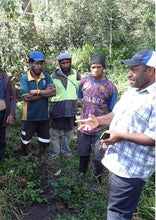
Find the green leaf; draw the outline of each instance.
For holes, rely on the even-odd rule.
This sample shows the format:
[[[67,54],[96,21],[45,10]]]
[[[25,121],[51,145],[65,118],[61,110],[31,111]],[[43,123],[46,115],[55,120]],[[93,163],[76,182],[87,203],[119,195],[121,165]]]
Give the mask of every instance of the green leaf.
[[[58,176],[60,175],[62,170],[60,169],[53,175]]]

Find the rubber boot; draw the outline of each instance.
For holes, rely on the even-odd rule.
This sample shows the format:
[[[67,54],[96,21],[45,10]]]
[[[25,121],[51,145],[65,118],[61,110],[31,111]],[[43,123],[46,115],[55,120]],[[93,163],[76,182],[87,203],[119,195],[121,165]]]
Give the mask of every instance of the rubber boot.
[[[99,188],[97,187],[101,184],[102,180],[102,177],[104,169],[104,167],[102,163],[100,162],[102,161],[97,160],[93,160],[94,166],[94,171],[95,181],[92,186],[91,188],[94,189]]]
[[[78,180],[82,178],[80,177],[85,177],[88,167],[90,158],[90,154],[89,156],[80,156],[79,165],[79,174],[76,175],[76,179]]]
[[[21,145],[20,152],[22,156],[25,156],[29,153],[27,151],[28,145],[21,143]]]

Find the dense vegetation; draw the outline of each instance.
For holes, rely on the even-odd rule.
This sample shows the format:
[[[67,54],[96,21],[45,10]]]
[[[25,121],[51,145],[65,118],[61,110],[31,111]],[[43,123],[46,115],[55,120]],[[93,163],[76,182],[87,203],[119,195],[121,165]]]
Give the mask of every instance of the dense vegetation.
[[[7,133],[7,151],[4,160],[0,164],[0,220],[54,220],[52,219],[60,220],[76,220],[83,219],[95,220],[97,219],[102,220],[106,220],[106,214],[108,198],[108,172],[105,168],[102,184],[96,191],[90,190],[94,180],[93,173],[93,166],[91,162],[90,163],[89,169],[85,180],[77,181],[75,177],[78,171],[79,163],[78,154],[77,156],[76,127],[73,135],[71,143],[72,157],[68,158],[62,156],[56,160],[52,160],[50,165],[45,164],[44,159],[39,161],[38,156],[37,138],[35,136],[29,148],[29,155],[26,157],[21,157],[19,153],[20,143],[20,137],[21,109],[19,108],[17,112],[17,118],[13,126],[8,128]],[[138,220],[138,216],[145,220],[154,220],[155,209],[154,184],[154,174],[147,183],[144,188],[139,205],[134,215],[133,220]]]
[[[132,0],[130,5],[128,0],[96,0],[98,1],[90,0],[35,0],[31,1],[27,0],[0,0],[1,17],[0,26],[1,27],[0,46],[0,50],[3,60],[3,66],[11,76],[18,78],[23,72],[27,70],[27,57],[29,52],[36,49],[44,52],[48,61],[52,64],[45,67],[51,72],[55,69],[57,55],[62,51],[68,51],[72,53],[74,66],[78,68],[82,71],[86,71],[90,57],[96,53],[106,53],[108,65],[112,67],[117,65],[117,61],[129,57],[136,52],[142,49],[149,48],[154,49],[155,45],[155,29],[154,23],[155,5],[153,0]]]
[[[26,219],[27,205],[33,206],[39,204],[54,205],[58,208],[54,210],[54,214],[50,219],[75,219],[106,219],[106,214],[108,191],[108,171],[105,171],[103,185],[95,192],[90,191],[90,184],[93,180],[92,164],[87,176],[86,182],[76,182],[74,177],[78,169],[78,157],[76,151],[76,128],[72,139],[71,146],[73,154],[71,158],[66,159],[62,157],[58,160],[53,161],[51,168],[38,159],[37,154],[38,149],[36,139],[31,143],[29,156],[23,158],[19,155],[20,137],[21,107],[21,101],[19,93],[19,78],[22,73],[26,71],[28,67],[27,60],[29,52],[33,50],[39,50],[44,52],[46,57],[47,62],[44,66],[45,70],[52,74],[57,65],[57,57],[60,52],[69,51],[73,57],[72,64],[74,68],[79,70],[83,74],[88,72],[88,65],[90,57],[96,53],[105,53],[107,66],[106,71],[108,76],[117,86],[120,96],[128,85],[127,76],[127,68],[121,65],[119,61],[130,57],[136,52],[143,49],[155,49],[155,28],[154,23],[155,5],[153,0],[133,0],[130,2],[127,0],[87,0],[35,0],[31,1],[27,0],[0,0],[1,15],[0,26],[0,54],[2,57],[2,67],[10,76],[15,86],[17,94],[17,117],[13,126],[7,129],[7,149],[4,161],[0,165],[0,220],[7,220]],[[154,193],[154,176],[152,176],[144,188],[141,200],[135,214],[147,220],[154,220],[154,215],[155,200]]]

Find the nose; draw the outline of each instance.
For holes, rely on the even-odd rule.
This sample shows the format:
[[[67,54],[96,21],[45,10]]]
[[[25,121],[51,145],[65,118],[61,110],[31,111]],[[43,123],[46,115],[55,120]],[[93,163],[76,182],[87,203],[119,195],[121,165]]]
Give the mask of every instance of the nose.
[[[94,72],[97,72],[98,68],[94,68]]]
[[[68,63],[64,63],[63,66],[64,68],[68,68],[69,64]]]
[[[39,63],[38,66],[40,69],[42,68],[43,64],[41,63]]]
[[[127,75],[129,77],[131,77],[133,75],[133,71],[131,70],[130,69]]]

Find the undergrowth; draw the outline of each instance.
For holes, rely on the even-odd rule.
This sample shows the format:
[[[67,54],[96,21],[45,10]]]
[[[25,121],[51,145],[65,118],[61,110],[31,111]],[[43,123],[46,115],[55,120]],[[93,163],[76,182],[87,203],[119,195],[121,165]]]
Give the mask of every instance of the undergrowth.
[[[61,156],[59,159],[51,161],[52,166],[45,164],[44,159],[39,161],[37,139],[35,136],[29,147],[29,154],[25,157],[20,157],[21,121],[21,110],[20,106],[17,110],[17,116],[13,126],[7,128],[7,147],[4,159],[0,164],[0,220],[22,220],[23,213],[24,208],[27,204],[31,206],[38,204],[42,204],[53,205],[53,203],[63,203],[63,211],[58,209],[53,219],[60,220],[77,220],[81,219],[102,220],[106,219],[108,196],[108,172],[105,168],[102,185],[95,191],[91,191],[91,185],[94,180],[93,173],[92,160],[90,163],[87,175],[85,180],[76,181],[75,176],[79,168],[79,159],[77,153],[76,128],[72,137],[71,146],[72,156],[68,158]],[[145,186],[137,209],[133,219],[138,216],[146,220],[154,220],[155,208],[155,198],[154,193],[155,179],[153,175]],[[109,79],[113,81],[117,86],[119,93],[119,98],[128,85],[126,76],[127,70],[123,68],[119,71],[117,66],[108,70],[107,74]]]

